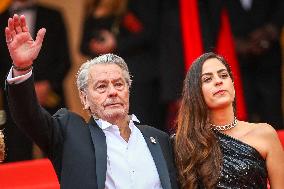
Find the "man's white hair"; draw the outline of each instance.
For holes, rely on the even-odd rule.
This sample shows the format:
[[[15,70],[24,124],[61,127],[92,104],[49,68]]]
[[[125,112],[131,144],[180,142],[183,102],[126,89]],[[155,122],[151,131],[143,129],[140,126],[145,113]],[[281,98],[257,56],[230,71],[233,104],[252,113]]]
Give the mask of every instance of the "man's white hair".
[[[91,67],[95,65],[102,64],[113,64],[117,65],[122,69],[125,80],[128,85],[129,89],[131,86],[132,80],[129,72],[128,67],[124,60],[120,57],[114,54],[108,53],[110,54],[105,54],[97,57],[91,60],[89,60],[83,64],[81,66],[78,72],[77,73],[76,81],[77,87],[79,91],[85,91],[88,85],[89,73]]]

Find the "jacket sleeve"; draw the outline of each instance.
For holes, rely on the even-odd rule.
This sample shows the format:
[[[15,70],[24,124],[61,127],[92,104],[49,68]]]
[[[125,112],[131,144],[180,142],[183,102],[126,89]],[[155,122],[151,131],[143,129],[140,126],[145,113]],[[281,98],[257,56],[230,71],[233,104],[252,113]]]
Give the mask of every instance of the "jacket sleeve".
[[[11,115],[17,126],[25,132],[50,158],[54,159],[55,152],[61,150],[64,136],[64,127],[68,119],[68,115],[67,111],[60,110],[55,116],[51,116],[47,111],[40,106],[37,100],[34,88],[33,76],[29,78],[29,79],[19,84],[8,84],[6,81],[6,85],[5,89],[8,101],[8,103]]]

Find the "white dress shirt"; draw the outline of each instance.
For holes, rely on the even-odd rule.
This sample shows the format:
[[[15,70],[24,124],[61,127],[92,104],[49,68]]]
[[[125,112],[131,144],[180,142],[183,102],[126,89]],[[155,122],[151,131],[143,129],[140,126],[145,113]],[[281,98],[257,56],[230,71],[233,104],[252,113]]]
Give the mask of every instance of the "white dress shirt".
[[[32,74],[32,70],[24,75],[16,76],[18,77],[13,77],[12,70],[12,68],[11,68],[7,76],[7,82],[10,84],[18,84],[25,81],[25,80],[29,79],[29,76],[30,78]]]
[[[162,188],[158,173],[152,156],[149,150],[146,142],[140,130],[135,126],[134,121],[139,122],[135,115],[132,115],[129,123],[129,127],[132,132],[127,143],[120,135],[120,132],[118,126],[110,124],[109,122],[99,119],[96,120],[97,124],[103,131],[106,137],[107,151],[107,169],[106,176],[105,189],[160,189]]]

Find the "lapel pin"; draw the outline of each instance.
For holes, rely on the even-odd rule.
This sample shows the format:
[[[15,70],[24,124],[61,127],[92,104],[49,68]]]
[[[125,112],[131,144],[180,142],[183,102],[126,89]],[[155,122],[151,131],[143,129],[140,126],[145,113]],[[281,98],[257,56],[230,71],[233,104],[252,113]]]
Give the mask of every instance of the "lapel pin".
[[[155,138],[154,137],[150,137],[150,139],[151,143],[156,144],[157,143]]]

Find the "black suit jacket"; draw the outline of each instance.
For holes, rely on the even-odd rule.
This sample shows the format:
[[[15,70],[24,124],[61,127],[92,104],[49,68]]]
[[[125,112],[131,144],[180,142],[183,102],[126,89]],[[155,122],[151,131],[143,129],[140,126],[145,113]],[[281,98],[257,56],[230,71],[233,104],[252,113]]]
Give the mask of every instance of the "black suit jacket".
[[[7,93],[10,110],[13,118],[17,125],[25,131],[40,147],[48,156],[54,167],[62,188],[67,189],[76,189],[80,188],[89,189],[104,189],[107,165],[107,149],[105,136],[102,130],[97,126],[95,121],[91,118],[88,124],[80,116],[65,109],[60,109],[53,117],[38,105],[33,86],[33,79],[29,78],[28,80],[20,84],[14,85],[7,85]],[[154,128],[147,126],[138,126],[144,137],[152,156],[158,171],[162,186],[165,189],[177,188],[176,174],[170,141],[167,134]],[[156,138],[156,143],[150,142],[150,137]]]

